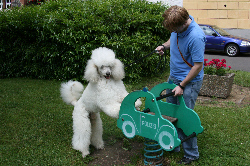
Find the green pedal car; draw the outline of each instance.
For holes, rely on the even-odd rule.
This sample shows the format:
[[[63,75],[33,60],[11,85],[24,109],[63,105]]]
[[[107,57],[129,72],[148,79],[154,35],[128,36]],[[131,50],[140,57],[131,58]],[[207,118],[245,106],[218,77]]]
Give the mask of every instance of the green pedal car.
[[[127,95],[124,99],[122,103],[120,108],[119,117],[117,121],[117,126],[123,131],[124,135],[128,138],[132,138],[137,135],[157,141],[163,149],[167,151],[171,151],[189,138],[193,137],[203,132],[203,128],[200,121],[199,117],[196,112],[186,106],[184,100],[182,96],[178,96],[179,105],[174,104],[164,101],[164,98],[168,97],[170,94],[161,95],[165,89],[174,89],[177,85],[166,82],[165,83],[159,84],[154,87],[149,91],[145,88],[140,91],[135,91]],[[135,101],[140,98],[145,100],[145,109],[141,111],[136,110],[135,105]],[[184,140],[180,140],[177,133],[176,128],[181,128],[188,137]]]

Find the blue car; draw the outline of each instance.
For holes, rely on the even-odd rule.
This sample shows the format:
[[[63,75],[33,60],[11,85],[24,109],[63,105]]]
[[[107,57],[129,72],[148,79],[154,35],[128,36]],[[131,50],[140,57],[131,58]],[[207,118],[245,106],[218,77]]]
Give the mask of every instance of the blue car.
[[[207,41],[205,47],[205,51],[217,51],[224,52],[229,56],[236,56],[240,54],[241,53],[250,53],[250,40],[248,39],[243,38],[231,35],[222,29],[215,25],[211,25],[199,24],[200,27],[204,32],[206,36]]]

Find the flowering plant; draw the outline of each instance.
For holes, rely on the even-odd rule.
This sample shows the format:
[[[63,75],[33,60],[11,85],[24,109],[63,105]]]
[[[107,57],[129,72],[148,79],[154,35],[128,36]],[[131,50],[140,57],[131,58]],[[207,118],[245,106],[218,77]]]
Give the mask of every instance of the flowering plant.
[[[30,4],[37,5],[41,5],[41,2],[44,2],[44,0],[30,0],[26,1],[28,2],[28,4],[32,5]]]
[[[218,59],[213,59],[208,63],[207,64],[208,59],[204,59],[204,73],[210,75],[217,75],[221,76],[225,75],[226,71],[231,69],[231,65],[230,67],[229,65],[227,70],[226,66],[227,68],[226,61],[225,59],[220,60]]]

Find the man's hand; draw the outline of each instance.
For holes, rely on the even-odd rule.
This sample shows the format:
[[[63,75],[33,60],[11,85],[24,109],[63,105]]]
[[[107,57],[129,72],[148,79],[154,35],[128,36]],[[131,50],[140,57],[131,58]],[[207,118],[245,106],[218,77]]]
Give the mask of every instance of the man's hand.
[[[157,53],[161,55],[163,55],[165,50],[168,50],[170,47],[170,38],[167,42],[163,43],[163,45],[157,47],[156,49],[158,52]]]
[[[176,93],[175,94],[174,97],[183,95],[183,89],[181,87],[177,86],[171,91]]]
[[[159,46],[155,49],[159,52],[156,52],[161,55],[165,54],[164,53],[164,46]]]

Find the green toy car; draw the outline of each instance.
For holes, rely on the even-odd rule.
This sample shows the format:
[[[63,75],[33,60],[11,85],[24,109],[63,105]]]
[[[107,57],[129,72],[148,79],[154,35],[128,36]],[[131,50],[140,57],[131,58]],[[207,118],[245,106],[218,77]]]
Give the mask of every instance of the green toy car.
[[[203,128],[200,121],[199,116],[191,109],[186,106],[183,97],[181,96],[178,97],[180,105],[169,103],[165,101],[161,100],[169,95],[160,96],[165,89],[174,89],[177,85],[164,82],[166,83],[159,84],[154,87],[149,91],[146,89],[140,91],[136,91],[129,94],[125,97],[121,105],[119,114],[119,118],[117,121],[117,126],[123,131],[124,135],[128,138],[132,138],[137,135],[157,141],[164,150],[168,151],[172,151],[176,147],[178,147],[181,143],[189,138],[197,135],[203,132]],[[145,98],[145,109],[141,111],[136,110],[135,105],[135,101],[140,98]],[[177,133],[176,128],[181,128],[186,135],[190,137],[184,140],[180,140]]]

